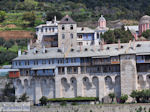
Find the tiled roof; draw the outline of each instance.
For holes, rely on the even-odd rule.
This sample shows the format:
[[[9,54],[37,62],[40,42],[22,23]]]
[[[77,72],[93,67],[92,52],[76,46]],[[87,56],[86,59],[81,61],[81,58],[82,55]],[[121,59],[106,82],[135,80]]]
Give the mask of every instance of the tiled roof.
[[[69,52],[67,52],[67,56],[66,57],[70,58],[75,57],[87,57],[104,56],[115,56],[123,54],[137,54],[139,55],[144,53],[149,54],[150,54],[150,41],[137,41],[139,42],[135,42],[135,48],[134,50],[134,45],[132,41],[130,48],[128,43],[121,43],[122,49],[121,47],[118,51],[118,44],[110,44],[104,45],[104,49],[102,51],[100,47],[101,46],[90,46],[78,47],[78,46],[71,48]],[[32,49],[26,54],[22,54],[22,55],[14,59],[15,60],[27,60],[40,59],[57,58],[65,58],[65,54],[63,51],[63,48],[47,48],[45,53],[41,52],[43,51],[43,49],[39,49],[37,53],[34,53],[34,50]]]
[[[66,15],[67,16],[63,17],[59,23],[60,24],[76,24],[76,23],[70,16]]]

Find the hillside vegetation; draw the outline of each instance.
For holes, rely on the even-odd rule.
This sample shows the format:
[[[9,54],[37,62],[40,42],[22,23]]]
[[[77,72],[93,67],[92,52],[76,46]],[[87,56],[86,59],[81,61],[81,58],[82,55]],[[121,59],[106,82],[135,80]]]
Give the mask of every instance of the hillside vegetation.
[[[61,17],[67,14],[68,14],[73,17],[72,18],[78,22],[95,21],[97,21],[101,14],[103,14],[106,18],[108,20],[125,19],[124,21],[128,20],[132,20],[133,22],[130,21],[130,24],[134,24],[138,23],[136,21],[140,19],[140,17],[146,14],[150,15],[150,0],[1,0],[0,3],[0,10],[4,11],[6,12],[5,16],[6,17],[1,19],[1,14],[3,13],[0,13],[0,30],[23,30],[34,31],[34,27],[40,24],[45,22],[46,20],[50,20],[56,15],[58,19],[63,18]],[[32,14],[28,13],[29,14],[24,14],[28,12],[32,12]],[[26,19],[25,15],[26,16],[29,15]],[[10,25],[15,25],[13,26],[8,26]]]

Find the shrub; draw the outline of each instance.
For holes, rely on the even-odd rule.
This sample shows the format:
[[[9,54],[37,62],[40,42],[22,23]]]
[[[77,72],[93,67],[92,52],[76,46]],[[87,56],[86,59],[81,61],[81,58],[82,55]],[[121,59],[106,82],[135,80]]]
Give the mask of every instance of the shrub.
[[[147,90],[138,91],[136,90],[137,91],[132,91],[131,95],[130,96],[135,99],[137,103],[149,103],[150,101],[150,90],[149,89]]]
[[[114,93],[110,93],[108,96],[112,99],[111,103],[115,102],[114,101],[115,95]]]
[[[25,92],[24,94],[20,96],[19,101],[24,102],[28,101],[29,98]]]
[[[47,97],[43,96],[42,96],[39,101],[40,101],[40,104],[43,105],[47,105],[48,100]]]
[[[121,95],[120,99],[120,103],[125,103],[128,99],[128,95],[124,94],[126,95]]]
[[[56,98],[48,99],[48,101],[54,101],[52,102],[63,101],[61,102],[66,101],[94,101],[99,99],[96,97],[76,97],[74,98]]]
[[[70,104],[72,105],[79,105],[75,102],[74,102],[72,103]]]
[[[62,106],[66,106],[67,105],[66,101],[64,101],[59,104]]]

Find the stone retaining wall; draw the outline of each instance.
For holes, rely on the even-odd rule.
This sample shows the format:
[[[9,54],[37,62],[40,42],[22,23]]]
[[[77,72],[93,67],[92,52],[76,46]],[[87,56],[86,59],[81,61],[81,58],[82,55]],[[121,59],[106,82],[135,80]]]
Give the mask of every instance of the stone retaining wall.
[[[150,104],[106,104],[102,105],[100,104],[98,105],[85,105],[69,106],[71,105],[65,106],[52,106],[40,107],[42,106],[37,107],[33,106],[35,107],[31,107],[31,112],[150,112]],[[142,108],[142,111],[137,111],[140,110],[141,110]]]

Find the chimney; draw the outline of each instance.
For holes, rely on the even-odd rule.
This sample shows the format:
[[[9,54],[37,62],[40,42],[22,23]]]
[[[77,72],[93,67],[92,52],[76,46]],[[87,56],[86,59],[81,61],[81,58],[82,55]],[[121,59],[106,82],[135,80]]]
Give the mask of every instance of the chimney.
[[[57,19],[56,21],[56,16],[54,16],[54,21],[56,24]]]
[[[30,44],[29,42],[27,47],[28,51],[30,51]]]
[[[104,50],[104,39],[102,39],[100,45],[100,49],[103,50]]]
[[[36,51],[36,47],[34,47],[34,54],[36,54],[37,50]]]
[[[135,50],[136,49],[135,40],[134,38],[133,43],[133,50]]]
[[[43,46],[43,51],[41,52],[45,53],[46,51],[45,46]]]
[[[19,49],[18,52],[18,56],[21,56],[21,49]]]
[[[118,39],[118,51],[121,47],[120,42],[120,39]]]

